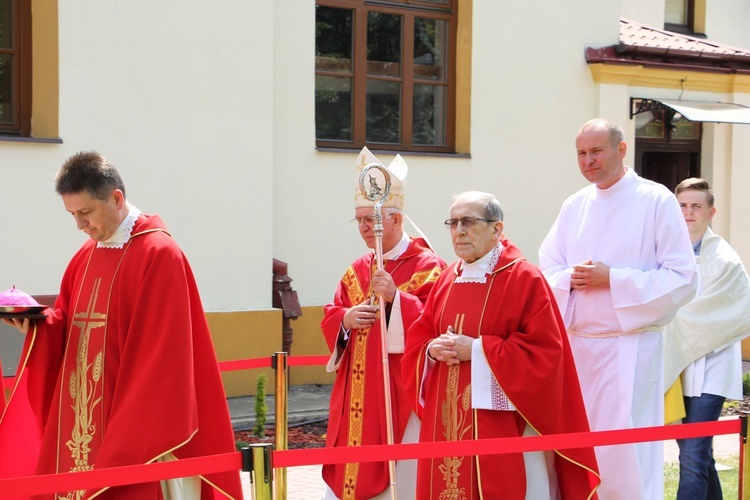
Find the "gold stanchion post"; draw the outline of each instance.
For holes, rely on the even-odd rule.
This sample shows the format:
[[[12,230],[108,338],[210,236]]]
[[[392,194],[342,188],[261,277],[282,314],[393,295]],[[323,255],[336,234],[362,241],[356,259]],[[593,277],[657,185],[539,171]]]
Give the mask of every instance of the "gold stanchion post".
[[[257,443],[241,449],[243,466],[242,470],[250,473],[250,481],[253,485],[252,491],[254,500],[273,500],[273,473],[271,453],[272,448],[272,444],[268,443]]]
[[[276,374],[275,403],[275,446],[276,450],[287,450],[288,446],[287,409],[288,396],[287,391],[288,387],[287,382],[287,352],[276,352],[273,357],[272,362],[272,366]],[[277,500],[286,500],[287,496],[286,468],[277,468],[275,471],[275,488]]]
[[[739,468],[739,500],[750,500],[750,476],[748,472],[747,464],[750,459],[750,448],[747,444],[748,430],[748,413],[743,412],[740,417],[741,422],[740,443]]]

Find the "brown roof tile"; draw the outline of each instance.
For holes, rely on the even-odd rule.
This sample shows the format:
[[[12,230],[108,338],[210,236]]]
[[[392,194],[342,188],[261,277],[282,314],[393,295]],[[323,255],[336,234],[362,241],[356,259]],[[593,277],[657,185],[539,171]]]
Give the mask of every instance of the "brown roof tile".
[[[703,39],[655,28],[632,20],[620,18],[620,44],[602,47],[587,47],[585,53],[588,64],[603,63],[627,65],[632,64],[666,68],[689,68],[700,71],[750,74],[750,50],[743,49]]]
[[[750,56],[750,51],[738,48],[704,39],[689,36],[651,27],[628,19],[620,18],[620,41],[621,45],[641,47],[649,47],[703,53],[735,55],[745,55]]]

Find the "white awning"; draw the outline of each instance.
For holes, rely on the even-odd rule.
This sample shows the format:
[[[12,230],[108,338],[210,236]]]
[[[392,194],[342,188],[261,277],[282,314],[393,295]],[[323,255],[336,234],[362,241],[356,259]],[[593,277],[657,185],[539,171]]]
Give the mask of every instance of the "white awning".
[[[750,107],[731,103],[702,102],[696,101],[670,100],[655,100],[671,108],[684,116],[691,121],[700,122],[732,123],[743,124],[750,124]]]

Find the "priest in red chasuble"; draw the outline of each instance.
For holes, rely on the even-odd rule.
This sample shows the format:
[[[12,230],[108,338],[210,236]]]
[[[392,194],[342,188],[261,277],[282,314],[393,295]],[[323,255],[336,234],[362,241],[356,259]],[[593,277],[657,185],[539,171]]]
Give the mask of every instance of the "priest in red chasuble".
[[[405,189],[407,165],[398,154],[388,168],[391,180],[390,196],[382,203],[383,233],[382,237],[383,269],[377,270],[376,255],[371,251],[354,261],[346,271],[339,284],[332,303],[326,306],[321,328],[332,354],[327,369],[336,372],[330,403],[326,446],[339,447],[386,444],[384,370],[381,352],[381,320],[387,321],[386,335],[394,443],[417,442],[419,421],[411,410],[402,387],[400,362],[405,343],[405,332],[421,312],[428,294],[445,263],[429,248],[424,239],[408,237],[403,228]],[[327,485],[325,499],[358,499],[390,498],[389,462],[355,463],[323,465],[323,477]],[[361,236],[368,248],[375,249],[373,202],[362,196],[358,182],[355,191],[355,219]],[[414,499],[415,461],[396,462],[396,487],[399,499]],[[357,179],[365,166],[379,160],[364,147],[357,160]],[[381,295],[386,302],[386,318],[378,317],[379,306],[370,302],[372,297]],[[378,185],[377,172],[369,179],[374,189]]]
[[[192,271],[186,258],[158,216],[144,215],[126,200],[125,188],[119,173],[107,159],[95,152],[81,152],[68,159],[56,175],[56,189],[79,229],[89,237],[67,266],[55,306],[45,311],[46,320],[14,322],[27,335],[17,373],[17,382],[0,425],[0,476],[15,477],[28,475],[75,472],[235,452],[229,413],[211,338]],[[115,499],[243,498],[238,470],[165,481],[62,492],[42,498],[86,499],[90,498]]]
[[[420,442],[452,441],[576,432],[587,432],[589,428],[574,363],[563,324],[552,295],[542,273],[524,259],[518,248],[503,237],[502,207],[494,195],[478,192],[466,192],[456,196],[445,224],[449,228],[455,252],[460,259],[444,270],[431,292],[422,315],[409,329],[402,367],[407,394],[422,418]],[[453,456],[418,460],[417,499],[595,499],[599,478],[593,447],[540,452],[473,456]]]

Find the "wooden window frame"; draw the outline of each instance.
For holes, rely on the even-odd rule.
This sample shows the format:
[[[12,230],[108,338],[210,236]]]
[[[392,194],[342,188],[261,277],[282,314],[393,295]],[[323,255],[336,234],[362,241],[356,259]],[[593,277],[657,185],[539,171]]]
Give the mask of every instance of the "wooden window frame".
[[[31,2],[27,0],[6,0],[10,2],[11,12],[11,48],[7,49],[0,48],[0,53],[11,54],[12,60],[11,69],[12,73],[11,106],[12,122],[0,123],[0,135],[11,136],[30,137],[31,131],[32,90],[31,29]]]
[[[353,28],[352,71],[348,75],[352,80],[352,141],[315,139],[318,149],[349,149],[358,150],[367,145],[370,149],[434,153],[454,153],[456,149],[456,67],[458,4],[457,0],[450,0],[445,4],[415,0],[372,1],[364,0],[318,0],[315,5],[349,10],[353,12]],[[377,12],[402,16],[401,63],[401,75],[397,77],[367,75],[367,21],[369,12]],[[366,142],[366,132],[367,80],[396,81],[402,84],[400,98],[400,143]],[[413,61],[414,39],[413,33],[414,20],[418,17],[432,18],[447,21],[448,33],[445,83],[414,79],[414,65]],[[413,105],[413,90],[415,84],[428,84],[444,86],[446,90],[445,121],[445,146],[412,145]],[[346,76],[346,74],[316,70],[316,76]]]

